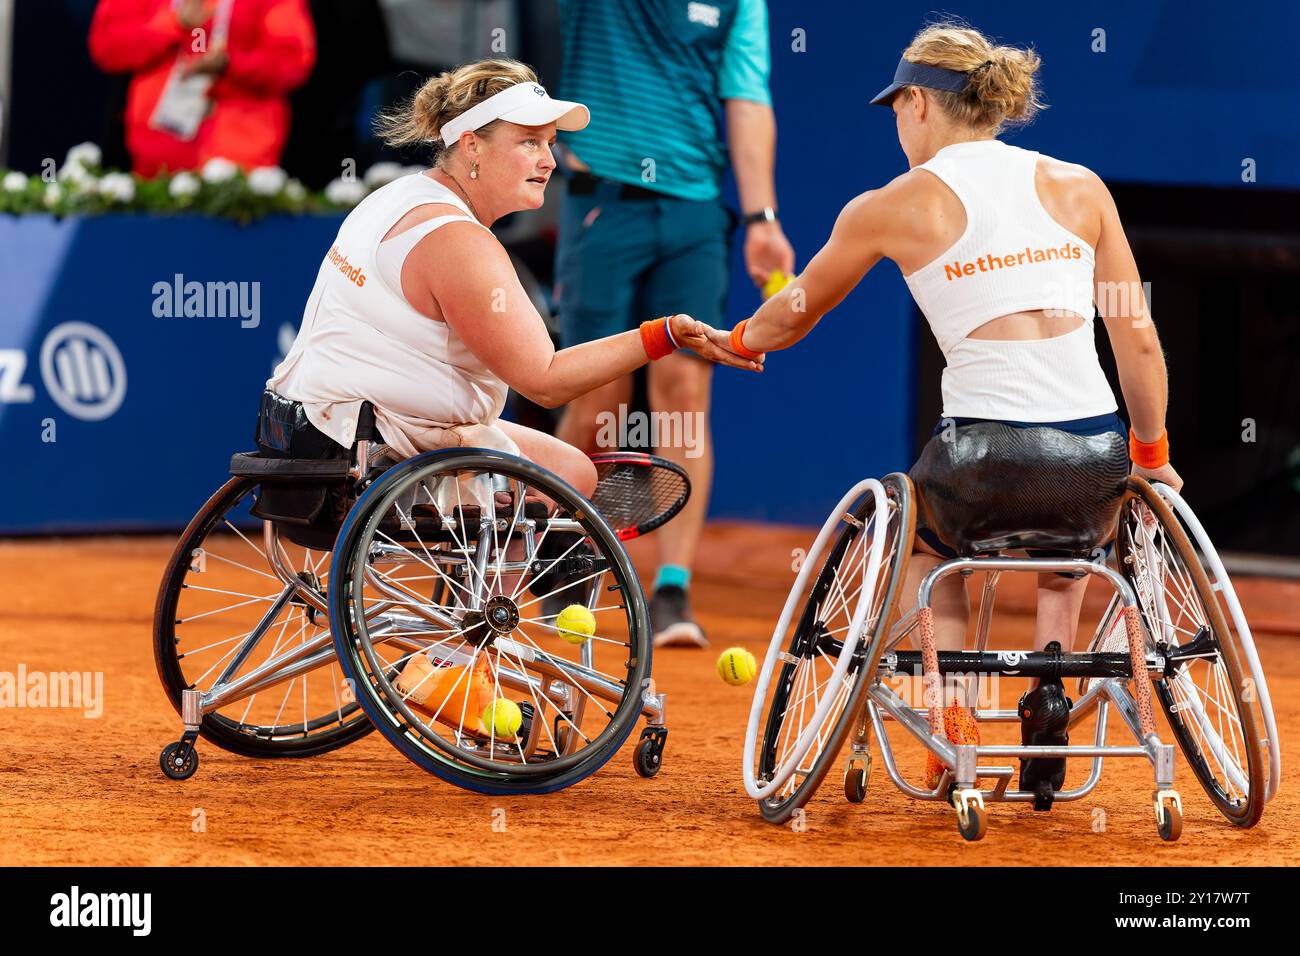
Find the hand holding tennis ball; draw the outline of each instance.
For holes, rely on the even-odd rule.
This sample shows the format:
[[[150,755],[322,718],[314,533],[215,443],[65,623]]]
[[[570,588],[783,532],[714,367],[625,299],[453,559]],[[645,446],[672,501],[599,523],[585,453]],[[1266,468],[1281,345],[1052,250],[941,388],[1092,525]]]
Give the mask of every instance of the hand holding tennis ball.
[[[571,604],[563,609],[556,619],[556,626],[559,636],[568,643],[578,645],[585,643],[595,632],[596,624],[594,616],[588,608],[579,604]]]
[[[742,686],[752,680],[757,670],[757,663],[752,653],[741,647],[732,647],[723,651],[717,662],[717,671],[722,680],[726,683],[733,686]]]

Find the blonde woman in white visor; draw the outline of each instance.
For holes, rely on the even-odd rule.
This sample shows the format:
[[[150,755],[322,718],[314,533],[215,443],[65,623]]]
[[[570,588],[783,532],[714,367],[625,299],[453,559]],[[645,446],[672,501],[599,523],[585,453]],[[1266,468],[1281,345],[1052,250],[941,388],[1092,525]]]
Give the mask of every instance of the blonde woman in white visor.
[[[556,129],[581,130],[590,118],[585,105],[550,99],[530,67],[511,60],[486,60],[446,72],[427,81],[405,109],[382,120],[384,140],[395,146],[433,144],[433,168],[399,179],[370,194],[347,216],[322,264],[294,344],[269,381],[264,402],[299,402],[311,426],[345,449],[352,445],[362,401],[370,401],[390,457],[409,457],[422,451],[461,446],[487,447],[522,455],[562,477],[586,496],[595,488],[596,470],[584,453],[549,435],[499,419],[509,388],[544,406],[553,408],[683,346],[728,365],[760,371],[761,362],[741,359],[707,340],[704,325],[685,315],[655,319],[634,330],[556,352],[543,322],[519,282],[505,250],[488,228],[506,213],[539,208],[556,163],[551,152]]]

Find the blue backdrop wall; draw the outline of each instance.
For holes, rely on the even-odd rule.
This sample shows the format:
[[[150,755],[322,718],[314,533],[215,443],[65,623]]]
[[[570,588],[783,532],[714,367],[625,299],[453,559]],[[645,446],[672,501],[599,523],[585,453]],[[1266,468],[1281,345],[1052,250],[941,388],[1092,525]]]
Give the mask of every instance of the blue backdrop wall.
[[[46,217],[0,218],[0,282],[7,293],[0,317],[0,443],[8,458],[0,501],[0,533],[174,526],[186,520],[223,477],[230,452],[248,448],[258,392],[294,331],[320,260],[337,228],[338,218],[278,219],[245,228],[209,220],[139,216],[56,222]],[[1011,141],[1093,167],[1109,180],[1253,188],[1242,180],[1243,162],[1253,159],[1259,186],[1300,188],[1298,86],[1286,43],[1300,31],[1300,6],[1234,3],[1231,17],[1205,0],[1136,4],[1088,3],[1046,5],[1012,0],[962,5],[961,14],[1009,43],[1034,43],[1044,58],[1043,79],[1051,109]],[[884,263],[798,348],[772,356],[764,376],[719,370],[713,423],[718,459],[713,516],[814,523],[854,480],[910,465],[914,354],[919,326],[898,271]],[[774,93],[779,125],[778,184],[782,219],[802,263],[817,250],[847,199],[904,171],[890,113],[865,104],[889,80],[901,49],[933,8],[916,4],[770,1]],[[187,281],[257,284],[258,319],[165,317],[156,314],[157,284],[171,285]],[[749,314],[759,301],[737,259],[729,309],[732,322]]]
[[[1194,184],[1236,188],[1300,186],[1300,77],[1292,67],[1291,38],[1300,27],[1300,4],[1187,0],[1049,3],[1000,0],[941,7],[1009,45],[1034,45],[1044,59],[1041,77],[1050,107],[1031,126],[1007,136],[1009,142],[1088,166],[1110,181]],[[916,336],[930,334],[920,323],[896,267],[884,262],[796,349],[771,356],[763,377],[750,381],[743,373],[719,370],[714,427],[718,456],[713,515],[820,523],[825,512],[856,479],[910,466],[912,453],[913,355]],[[769,1],[774,101],[778,119],[778,188],[783,224],[803,263],[825,242],[839,210],[850,198],[907,170],[890,111],[866,103],[890,81],[901,51],[937,8],[923,3]],[[736,256],[730,305],[733,322],[749,314],[759,302]],[[1243,183],[1243,162],[1253,160],[1256,183]]]

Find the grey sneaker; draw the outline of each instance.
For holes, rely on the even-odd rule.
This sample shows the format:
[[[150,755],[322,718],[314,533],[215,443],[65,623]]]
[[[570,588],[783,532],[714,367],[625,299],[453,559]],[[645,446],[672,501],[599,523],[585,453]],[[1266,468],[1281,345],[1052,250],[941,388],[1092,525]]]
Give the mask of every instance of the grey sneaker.
[[[650,607],[654,646],[682,646],[707,647],[709,643],[702,629],[694,619],[691,612],[688,594],[683,588],[675,586],[665,586],[656,590],[652,597]]]

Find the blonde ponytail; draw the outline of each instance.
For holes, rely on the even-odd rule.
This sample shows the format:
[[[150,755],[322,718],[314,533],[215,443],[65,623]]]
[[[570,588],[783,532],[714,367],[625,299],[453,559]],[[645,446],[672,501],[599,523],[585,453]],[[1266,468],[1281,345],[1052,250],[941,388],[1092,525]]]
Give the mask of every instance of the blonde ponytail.
[[[435,164],[440,163],[451,147],[445,147],[441,139],[441,130],[444,125],[479,103],[504,90],[520,83],[539,82],[534,70],[526,64],[506,59],[489,59],[463,65],[428,79],[408,102],[394,111],[380,116],[376,124],[377,133],[386,144],[398,148],[428,144],[433,148]],[[477,132],[486,135],[494,124],[489,124]]]
[[[1042,60],[1032,48],[1021,49],[1013,46],[996,46],[980,32],[959,21],[944,21],[926,26],[916,35],[902,55],[911,62],[941,67],[970,75],[966,89],[957,92],[926,90],[955,122],[980,130],[996,132],[1006,126],[1027,124],[1046,105],[1041,102],[1037,75]]]

